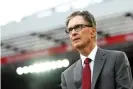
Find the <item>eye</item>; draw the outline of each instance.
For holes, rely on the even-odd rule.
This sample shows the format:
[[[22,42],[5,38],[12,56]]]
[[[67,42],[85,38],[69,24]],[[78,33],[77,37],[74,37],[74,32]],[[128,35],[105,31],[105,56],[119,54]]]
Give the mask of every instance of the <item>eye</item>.
[[[70,33],[73,29],[74,28],[68,28],[68,30]]]
[[[81,27],[80,23],[79,25],[75,25],[74,29],[82,28]]]

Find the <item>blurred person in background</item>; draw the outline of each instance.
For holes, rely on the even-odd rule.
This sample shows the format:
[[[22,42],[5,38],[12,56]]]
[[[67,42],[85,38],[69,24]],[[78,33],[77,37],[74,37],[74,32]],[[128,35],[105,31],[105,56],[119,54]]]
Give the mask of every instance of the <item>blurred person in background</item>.
[[[107,50],[101,48],[97,46],[96,39],[96,33],[97,35],[96,27],[96,23],[95,19],[92,14],[87,11],[75,11],[77,12],[73,12],[70,16],[68,16],[66,23],[67,28],[66,32],[69,36],[73,47],[76,48],[80,55],[80,59],[62,73],[61,78],[61,85],[62,89],[133,89],[133,82],[130,65],[127,57],[125,53],[121,51]]]

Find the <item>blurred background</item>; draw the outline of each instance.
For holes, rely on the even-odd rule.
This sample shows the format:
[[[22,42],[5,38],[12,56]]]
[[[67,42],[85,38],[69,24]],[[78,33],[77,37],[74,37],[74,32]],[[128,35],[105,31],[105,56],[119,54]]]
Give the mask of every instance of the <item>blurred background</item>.
[[[0,12],[1,10],[0,19],[1,41],[1,88],[4,89],[61,89],[60,84],[61,83],[60,78],[62,72],[76,61],[79,59],[79,55],[72,47],[68,35],[63,31],[66,29],[65,25],[65,21],[67,16],[74,11],[79,10],[87,10],[95,16],[97,23],[97,42],[98,46],[105,49],[116,50],[120,50],[126,52],[132,69],[133,74],[133,0],[0,0]]]

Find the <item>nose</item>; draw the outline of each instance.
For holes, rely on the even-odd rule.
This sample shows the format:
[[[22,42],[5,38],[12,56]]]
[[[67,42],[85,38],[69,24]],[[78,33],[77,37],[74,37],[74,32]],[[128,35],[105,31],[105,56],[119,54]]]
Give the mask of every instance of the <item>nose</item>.
[[[71,32],[72,37],[73,36],[77,35],[77,32],[73,29]]]

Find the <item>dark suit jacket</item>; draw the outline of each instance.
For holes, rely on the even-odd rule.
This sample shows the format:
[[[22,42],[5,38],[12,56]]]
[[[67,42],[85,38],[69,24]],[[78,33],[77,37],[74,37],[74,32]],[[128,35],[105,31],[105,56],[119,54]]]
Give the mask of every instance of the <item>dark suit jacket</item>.
[[[93,75],[91,89],[133,89],[133,81],[130,66],[128,59],[125,53],[120,51],[106,50],[99,48],[98,48],[95,59],[94,64]],[[61,80],[61,85],[62,89],[81,89],[82,81],[81,83],[82,77],[81,78],[82,70],[82,66],[81,59],[80,59],[76,62],[62,73]]]

